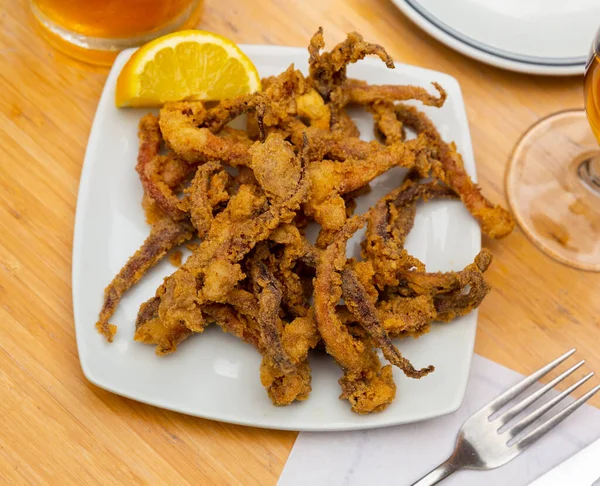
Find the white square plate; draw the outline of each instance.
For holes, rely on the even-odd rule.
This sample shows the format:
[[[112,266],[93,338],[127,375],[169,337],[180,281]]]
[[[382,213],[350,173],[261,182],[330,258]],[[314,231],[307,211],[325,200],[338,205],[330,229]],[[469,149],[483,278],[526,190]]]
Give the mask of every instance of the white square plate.
[[[430,333],[418,339],[408,339],[397,342],[399,349],[419,368],[433,363],[437,371],[420,380],[407,379],[399,369],[394,371],[398,394],[395,400],[384,412],[363,416],[354,414],[346,401],[339,400],[341,370],[330,356],[318,354],[310,356],[314,387],[308,400],[285,407],[273,407],[259,380],[260,357],[254,348],[213,326],[200,336],[194,336],[184,342],[174,354],[164,357],[155,356],[153,347],[133,342],[134,323],[140,304],[152,296],[164,277],[176,270],[165,260],[144,277],[122,300],[112,321],[119,326],[114,344],[107,344],[94,327],[102,302],[104,288],[150,232],[141,207],[142,189],[134,169],[138,148],[137,131],[139,118],[149,110],[139,109],[117,109],[114,104],[115,83],[119,72],[131,53],[130,49],[118,56],[107,80],[92,127],[81,177],[76,218],[73,255],[73,301],[78,349],[83,372],[89,381],[102,388],[145,403],[201,417],[227,422],[279,429],[322,431],[372,428],[419,421],[450,413],[460,406],[465,392],[474,343],[477,316],[475,312],[450,324],[434,324]],[[419,207],[415,225],[408,238],[407,248],[433,271],[459,269],[470,263],[480,248],[480,229],[465,208],[458,201],[433,201]],[[379,60],[369,59],[349,67],[349,75],[376,84],[412,84],[431,88],[430,81],[438,81],[448,92],[448,100],[442,109],[425,108],[445,140],[456,142],[471,176],[476,174],[467,120],[459,85],[455,79],[445,74],[403,65],[389,71]],[[242,46],[263,76],[278,74],[292,63],[305,71],[308,62],[305,49],[267,46]],[[360,199],[357,212],[361,212],[401,182],[402,173],[395,169],[374,180],[371,193]],[[365,112],[358,112],[355,119],[365,139],[373,137],[372,119]],[[348,243],[348,255],[358,256],[361,232]]]

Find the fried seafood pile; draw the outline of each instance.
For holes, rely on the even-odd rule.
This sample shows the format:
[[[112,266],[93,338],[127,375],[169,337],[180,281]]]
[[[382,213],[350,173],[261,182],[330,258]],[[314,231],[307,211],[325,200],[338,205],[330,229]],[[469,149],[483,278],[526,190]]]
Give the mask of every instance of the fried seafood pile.
[[[454,144],[444,142],[426,115],[402,101],[417,100],[428,106],[442,107],[447,93],[435,82],[436,96],[417,86],[373,85],[346,77],[346,66],[372,54],[393,68],[393,62],[383,47],[366,42],[355,33],[326,53],[321,29],[309,42],[309,74],[306,78],[292,66],[279,75],[262,80],[263,92],[226,100],[213,107],[198,101],[167,103],[156,117],[148,114],[140,120],[137,171],[144,190],[143,206],[151,229],[147,239],[105,290],[105,300],[96,327],[111,342],[117,327],[108,323],[122,295],[169,251],[199,236],[200,241],[185,262],[159,286],[154,296],[139,308],[134,340],[155,346],[158,356],[173,352],[182,341],[214,324],[257,348],[262,356],[260,379],[275,406],[306,399],[311,391],[311,371],[307,357],[312,348],[324,349],[342,366],[341,395],[358,414],[383,410],[396,397],[391,365],[399,367],[410,378],[420,378],[433,371],[432,366],[417,370],[396,348],[391,339],[425,334],[433,321],[449,321],[478,307],[489,290],[483,276],[493,257],[485,248],[462,272],[432,273],[403,247],[414,221],[417,202],[440,198],[460,198],[488,236],[499,239],[510,233],[515,225],[508,212],[486,200],[468,176]],[[353,215],[356,197],[368,189],[369,182],[392,167],[408,168],[407,178],[363,215]],[[379,141],[364,142],[345,108],[351,104],[364,106],[373,116]],[[360,262],[346,257],[346,242],[362,226],[367,225]],[[303,229],[313,220],[322,227],[316,243],[308,242]],[[247,130],[233,129],[227,124],[241,114],[247,114]],[[390,364],[381,365],[378,348]],[[407,129],[417,135],[408,140]]]

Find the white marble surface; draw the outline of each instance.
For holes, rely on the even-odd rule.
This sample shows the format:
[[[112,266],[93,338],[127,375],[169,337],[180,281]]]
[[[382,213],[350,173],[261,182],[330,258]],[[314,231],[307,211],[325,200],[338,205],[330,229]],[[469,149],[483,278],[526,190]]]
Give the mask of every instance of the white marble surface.
[[[409,485],[447,458],[453,449],[457,432],[464,421],[500,393],[520,380],[522,375],[479,356],[474,356],[470,379],[464,403],[458,411],[451,415],[421,423],[364,431],[332,433],[300,433],[278,483],[279,486],[334,486]],[[590,406],[584,406],[559,426],[524,453],[505,466],[491,471],[460,471],[442,483],[449,486],[504,486],[508,484],[512,486],[526,485],[566,459],[600,436],[600,410]],[[579,486],[575,477],[570,486]]]

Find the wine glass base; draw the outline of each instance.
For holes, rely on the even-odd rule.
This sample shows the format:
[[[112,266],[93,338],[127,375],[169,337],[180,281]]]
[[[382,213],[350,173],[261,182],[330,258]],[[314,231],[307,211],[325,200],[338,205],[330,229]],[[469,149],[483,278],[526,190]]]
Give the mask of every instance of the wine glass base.
[[[123,38],[109,38],[88,36],[66,29],[49,18],[36,6],[35,2],[30,2],[36,30],[41,34],[52,47],[80,61],[100,65],[111,65],[118,54],[121,50],[132,47],[137,47],[146,43],[153,39],[178,30],[183,30],[197,26],[203,13],[203,0],[195,0],[180,16],[168,24],[149,32],[134,36]]]
[[[585,112],[573,110],[555,114],[542,120],[532,127],[519,141],[510,158],[506,175],[506,191],[509,204],[521,229],[534,244],[551,257],[567,265],[583,270],[600,271],[600,186],[596,186],[595,173],[588,172],[600,169],[600,147],[590,128]],[[582,167],[586,170],[587,177],[583,177]]]

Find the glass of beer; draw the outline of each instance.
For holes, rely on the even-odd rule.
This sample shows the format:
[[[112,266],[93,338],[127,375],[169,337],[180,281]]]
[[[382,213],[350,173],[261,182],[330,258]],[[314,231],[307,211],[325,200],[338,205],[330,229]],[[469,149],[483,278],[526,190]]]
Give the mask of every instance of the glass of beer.
[[[66,53],[81,60],[98,64],[111,64],[118,52],[123,49],[141,45],[156,37],[178,30],[194,27],[200,20],[202,5],[202,0],[29,0],[37,26],[46,39],[54,46]]]
[[[519,226],[535,245],[556,260],[576,268],[593,271],[600,271],[600,43],[600,29],[593,42],[584,76],[584,110],[569,110],[554,114],[539,121],[524,134],[514,149],[510,159],[506,175],[506,189],[508,200]]]

